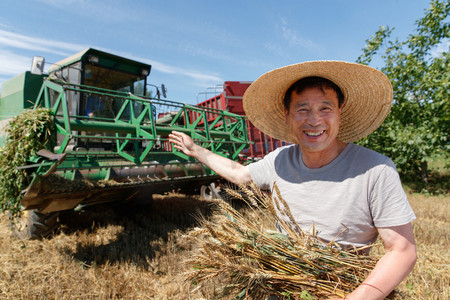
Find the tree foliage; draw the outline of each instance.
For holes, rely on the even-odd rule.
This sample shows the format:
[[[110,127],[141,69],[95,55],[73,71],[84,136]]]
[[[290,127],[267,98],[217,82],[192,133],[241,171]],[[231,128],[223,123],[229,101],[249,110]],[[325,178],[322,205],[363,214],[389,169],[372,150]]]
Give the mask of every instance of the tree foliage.
[[[383,25],[367,42],[362,55],[358,58],[357,63],[370,64],[375,56],[381,57],[384,64],[380,70],[388,76],[393,86],[394,92],[394,100],[391,112],[378,130],[364,139],[360,143],[392,158],[397,165],[401,174],[409,179],[414,178],[422,178],[425,182],[428,174],[427,165],[431,156],[442,153],[448,157],[449,150],[450,114],[450,56],[449,52],[450,38],[450,25],[449,20],[450,2],[433,0],[425,13],[424,17],[416,21],[417,29],[403,41],[391,38],[394,29]]]

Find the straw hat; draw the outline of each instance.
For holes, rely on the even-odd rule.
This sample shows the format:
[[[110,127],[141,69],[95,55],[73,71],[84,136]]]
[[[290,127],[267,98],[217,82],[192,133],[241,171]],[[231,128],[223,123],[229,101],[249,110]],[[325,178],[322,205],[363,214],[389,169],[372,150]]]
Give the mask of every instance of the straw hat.
[[[274,138],[292,143],[297,143],[285,122],[283,99],[288,88],[299,79],[312,76],[318,76],[330,80],[339,86],[344,96],[344,102],[342,109],[340,129],[337,138],[346,143],[358,140],[368,135],[380,126],[390,111],[393,98],[393,91],[389,79],[381,72],[373,68],[364,65],[339,61],[312,61],[291,65],[270,71],[257,79],[246,91],[243,100],[244,110],[250,121],[261,131]]]

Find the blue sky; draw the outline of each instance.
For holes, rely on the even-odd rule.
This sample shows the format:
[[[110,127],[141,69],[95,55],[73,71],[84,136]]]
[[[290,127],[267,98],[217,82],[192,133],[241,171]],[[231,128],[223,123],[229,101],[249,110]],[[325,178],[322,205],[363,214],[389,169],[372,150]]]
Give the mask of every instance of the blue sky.
[[[336,60],[355,61],[361,53],[367,39],[383,24],[395,28],[394,35],[402,40],[415,29],[415,21],[422,17],[429,6],[429,0],[282,0],[275,1],[257,0],[204,1],[196,0],[127,0],[0,0],[0,83],[29,69],[33,55],[46,57],[47,66],[86,48],[92,47],[153,65],[149,82],[155,85],[165,84],[168,90],[168,99],[188,103],[197,103],[199,92],[228,80],[233,81],[253,81],[266,72],[279,67],[308,60]]]

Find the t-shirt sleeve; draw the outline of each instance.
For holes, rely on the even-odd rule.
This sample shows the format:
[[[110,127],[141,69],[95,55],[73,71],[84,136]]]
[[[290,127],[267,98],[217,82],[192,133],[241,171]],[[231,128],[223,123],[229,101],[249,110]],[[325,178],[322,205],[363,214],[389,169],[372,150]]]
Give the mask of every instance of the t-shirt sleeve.
[[[275,150],[267,155],[262,159],[256,162],[252,163],[248,165],[251,177],[253,181],[259,188],[264,189],[270,189],[274,179],[275,170],[274,169],[274,160],[278,151]]]
[[[412,221],[416,218],[414,213],[411,207],[401,184],[400,178],[393,162],[391,161],[387,165],[381,166],[381,171],[375,183],[370,195],[370,207],[374,225],[377,227],[388,227],[404,225]]]

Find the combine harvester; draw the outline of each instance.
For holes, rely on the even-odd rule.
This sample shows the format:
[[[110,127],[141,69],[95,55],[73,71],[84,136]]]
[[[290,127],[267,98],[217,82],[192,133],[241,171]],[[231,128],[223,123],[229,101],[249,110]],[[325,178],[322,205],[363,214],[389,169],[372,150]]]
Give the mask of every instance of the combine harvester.
[[[206,167],[173,148],[168,141],[168,134],[173,130],[184,132],[190,136],[198,143],[216,153],[236,161],[244,159],[241,152],[249,146],[246,118],[223,109],[217,109],[203,105],[191,105],[160,99],[166,92],[164,85],[157,87],[146,82],[151,69],[149,65],[93,49],[88,49],[50,66],[48,74],[43,74],[44,58],[34,58],[32,69],[3,83],[0,101],[0,129],[26,109],[49,108],[53,116],[56,127],[57,140],[50,150],[42,149],[28,159],[28,163],[17,168],[28,175],[30,184],[21,193],[22,216],[12,229],[18,238],[37,238],[48,235],[57,225],[58,212],[77,209],[94,204],[128,200],[151,201],[152,194],[162,194],[172,191],[188,194],[200,193],[204,197],[209,197],[215,192],[214,183],[221,178]],[[156,97],[149,97],[148,86],[156,88]],[[0,137],[0,148],[5,144],[5,129]]]

